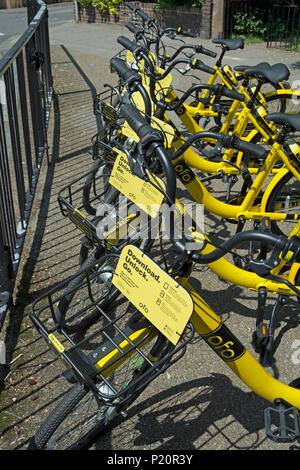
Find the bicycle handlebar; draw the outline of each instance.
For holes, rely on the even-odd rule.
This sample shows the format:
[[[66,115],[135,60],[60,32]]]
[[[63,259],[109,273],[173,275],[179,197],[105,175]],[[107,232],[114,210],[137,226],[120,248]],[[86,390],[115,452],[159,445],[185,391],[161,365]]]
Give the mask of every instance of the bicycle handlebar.
[[[128,68],[124,60],[123,60],[119,58],[115,57],[110,60],[110,62],[111,68],[116,71],[119,76],[125,81],[130,84],[133,82],[137,82],[141,83],[142,82],[142,78],[140,74],[139,73]]]
[[[137,72],[130,69],[127,65],[125,61],[119,58],[115,57],[110,60],[110,64],[113,71],[114,69],[118,75],[126,82],[126,86],[130,93],[134,91],[138,91],[141,95],[144,102],[145,110],[145,118],[147,122],[150,122],[151,116],[151,102],[148,94],[146,90],[142,84],[142,79],[141,75]]]
[[[152,128],[145,120],[136,107],[130,104],[123,104],[120,108],[120,115],[125,118],[130,126],[140,139],[140,146],[143,148],[147,148],[153,144],[155,152],[163,168],[166,178],[166,192],[170,200],[171,201],[175,201],[176,193],[176,176],[174,168],[163,145],[164,139],[162,133],[158,130]]]
[[[186,240],[174,238],[174,214],[171,210],[170,225],[170,239],[176,250],[180,253],[188,253],[193,261],[203,264],[209,264],[216,261],[241,243],[248,241],[255,241],[268,244],[273,245],[282,253],[282,258],[289,255],[289,260],[300,262],[300,238],[295,236],[288,239],[286,237],[276,235],[270,232],[248,231],[238,233],[209,253],[203,254],[186,250]],[[171,206],[175,204],[176,192],[176,176],[174,167],[163,145],[163,137],[161,132],[151,127],[141,115],[137,108],[130,104],[123,104],[120,109],[120,113],[127,121],[134,131],[138,136],[140,140],[139,144],[144,151],[148,150],[150,146],[161,163],[166,177],[166,185],[167,203]],[[248,149],[249,147],[248,143],[233,138],[233,143],[241,147],[245,144]],[[230,140],[227,136],[223,135],[223,144],[228,145]],[[218,133],[208,132],[204,132],[201,134],[213,134],[218,136]],[[251,148],[256,147],[252,143]]]
[[[132,41],[124,36],[120,36],[117,38],[117,42],[123,46],[126,49],[132,52],[132,53],[136,53],[140,50],[144,51],[145,53],[146,49],[145,48]]]
[[[148,23],[148,22],[153,21],[152,18],[151,18],[143,11],[139,9],[139,10],[136,11],[136,12],[144,21]]]
[[[201,53],[208,56],[215,58],[217,55],[218,54],[214,52],[205,48],[201,45],[197,45],[196,47],[195,45],[195,49],[197,53]]]
[[[243,140],[234,135],[223,134],[211,131],[203,131],[194,134],[188,139],[185,142],[172,156],[172,160],[176,160],[178,158],[192,145],[194,141],[201,139],[214,140],[220,144],[219,146],[220,152],[222,147],[229,149],[235,149],[242,152],[249,153],[253,156],[257,157],[262,159],[266,157],[267,152],[264,148],[256,144],[249,142]]]
[[[191,65],[192,70],[193,69],[200,70],[208,73],[211,75],[212,75],[216,72],[215,71],[213,68],[206,65],[200,60],[198,59],[194,59]]]
[[[125,25],[126,28],[130,30],[133,34],[137,35],[139,33],[143,34],[143,33],[142,29],[138,28],[137,26],[130,22],[126,22]]]
[[[195,36],[194,34],[184,30],[180,27],[176,28],[178,29],[174,28],[174,32],[175,32],[180,35],[187,37],[191,37],[194,38]]]
[[[143,145],[144,143],[144,139],[150,134],[157,141],[163,142],[162,134],[152,128],[145,120],[138,109],[134,106],[130,104],[123,104],[120,108],[120,115],[125,118],[130,126],[138,136]]]
[[[151,105],[149,96],[143,86],[141,76],[138,72],[132,71],[127,65],[125,61],[119,58],[112,58],[110,62],[112,68],[126,83],[130,87],[135,84],[138,84],[138,91],[140,91],[145,103],[146,114],[150,116]],[[207,89],[213,91],[214,95],[219,96],[224,96],[242,101],[246,98],[241,94],[234,90],[230,90],[219,84],[217,85],[194,85],[184,93],[184,94],[174,105],[167,105],[156,100],[155,101],[156,105],[160,107],[165,107],[166,110],[170,111],[175,110],[180,107],[193,92]],[[253,147],[249,147],[248,151],[255,153],[255,149],[257,146],[250,145]]]
[[[125,7],[126,6],[133,11],[135,11],[139,9],[139,7],[136,7],[129,2],[124,2]]]

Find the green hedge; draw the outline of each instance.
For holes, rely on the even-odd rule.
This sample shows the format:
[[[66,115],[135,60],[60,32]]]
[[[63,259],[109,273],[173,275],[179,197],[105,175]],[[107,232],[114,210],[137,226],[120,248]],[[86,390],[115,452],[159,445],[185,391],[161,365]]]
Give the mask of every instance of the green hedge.
[[[115,7],[120,4],[124,0],[78,0],[81,5],[86,6],[90,5],[96,7],[104,13],[109,13],[117,16],[117,11]],[[200,7],[202,4],[202,0],[156,0],[157,6],[159,8],[170,8],[178,6],[189,7]],[[145,3],[153,2],[153,0],[146,1]]]

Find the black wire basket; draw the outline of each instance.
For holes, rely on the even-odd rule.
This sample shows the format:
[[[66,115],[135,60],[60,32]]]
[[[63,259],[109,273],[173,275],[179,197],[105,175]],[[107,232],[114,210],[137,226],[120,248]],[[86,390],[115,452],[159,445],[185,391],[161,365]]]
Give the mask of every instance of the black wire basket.
[[[118,89],[113,87],[107,87],[104,91],[98,94],[94,100],[94,115],[101,115],[102,119],[106,124],[111,123],[118,120],[120,116],[116,108],[119,101]]]
[[[97,171],[93,170],[76,179],[61,190],[58,196],[59,206],[63,216],[68,218],[83,234],[95,246],[101,244],[108,245],[118,250],[125,244],[130,242],[135,244],[148,239],[154,232],[154,223],[158,231],[159,217],[154,221],[145,215],[141,215],[142,211],[135,204],[119,193],[115,200],[108,203],[105,202],[105,196],[107,192],[107,175],[97,174]],[[96,215],[91,215],[86,209],[86,205],[82,199],[86,184],[87,179],[89,180],[90,190],[89,202],[96,209]]]
[[[91,267],[84,272],[72,277],[72,285],[76,286],[70,290],[70,279],[65,280],[34,301],[30,314],[31,320],[50,348],[62,361],[76,379],[94,392],[97,398],[104,401],[107,406],[119,405],[129,400],[133,393],[137,393],[184,355],[187,345],[193,338],[195,333],[192,324],[188,323],[178,342],[174,347],[127,299],[120,294],[112,303],[105,307],[105,294],[99,292],[99,278],[111,273],[104,261],[101,269],[96,265]],[[86,330],[82,330],[80,335],[71,335],[66,332],[63,324],[58,325],[56,314],[59,305],[65,297],[68,288],[68,295],[72,295],[72,301],[69,306],[68,321],[77,320],[97,312],[97,319]],[[131,373],[129,382],[124,375],[129,369]],[[152,356],[154,348],[157,352],[156,357]]]

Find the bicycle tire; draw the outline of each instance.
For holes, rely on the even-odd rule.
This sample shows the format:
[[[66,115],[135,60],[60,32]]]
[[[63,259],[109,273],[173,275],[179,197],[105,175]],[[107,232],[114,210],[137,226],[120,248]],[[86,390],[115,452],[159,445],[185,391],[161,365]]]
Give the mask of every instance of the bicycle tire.
[[[106,378],[106,383],[97,378],[95,384],[99,391],[99,400],[95,398],[94,392],[84,385],[77,383],[68,391],[57,406],[51,411],[30,441],[28,450],[54,450],[55,445],[59,450],[81,450],[89,448],[98,436],[119,423],[120,419],[126,419],[125,411],[129,408],[154,379],[145,380],[145,373],[150,367],[147,361],[138,362],[141,357],[138,353],[132,356],[130,352],[126,359],[119,362]],[[144,355],[157,358],[164,357],[173,345],[160,334],[153,336],[149,334],[139,347],[144,349]],[[144,317],[136,310],[127,324],[135,325],[135,331],[140,330],[146,326]],[[103,397],[103,393],[109,396],[110,384],[117,387],[121,385],[122,390],[118,398],[110,401]],[[68,438],[73,439],[72,443],[69,442]],[[82,412],[79,407],[85,407]],[[98,422],[95,425],[95,418]]]
[[[267,113],[289,113],[298,112],[300,102],[300,98],[298,90],[294,90],[295,94],[293,94],[293,90],[291,90],[290,93],[284,94],[285,93],[270,95],[272,96],[264,96],[267,103]],[[276,109],[270,107],[270,104],[275,101],[279,101],[281,105],[278,105]],[[282,90],[281,87],[278,91]]]
[[[275,187],[271,193],[269,198],[266,204],[266,211],[269,212],[285,212],[288,210],[296,210],[296,213],[300,213],[299,212],[300,205],[293,206],[293,201],[295,204],[295,197],[299,202],[300,198],[300,183],[294,175],[290,172],[288,172],[280,179]],[[288,236],[290,233],[294,224],[298,222],[290,220],[285,222],[279,222],[272,220],[271,223],[271,228],[274,233],[278,235]]]
[[[108,182],[111,170],[104,161],[103,162],[99,157],[93,164],[90,172],[85,181],[83,189],[82,197],[82,201],[84,208],[89,215],[96,215],[97,209],[91,203],[91,199],[93,199],[91,196],[91,192],[94,181],[95,176],[102,168],[103,171],[108,170],[106,179],[103,185],[103,191],[105,191],[105,194],[109,193],[110,187]]]
[[[48,416],[31,439],[27,450],[55,450],[55,446],[58,446],[59,441],[57,435],[58,436],[61,427],[65,426],[74,432],[74,425],[70,424],[72,412],[77,410],[83,400],[93,400],[92,406],[95,406],[95,414],[98,415],[99,413],[98,405],[92,391],[85,388],[84,385],[77,383],[69,390],[60,402]],[[96,423],[84,436],[81,436],[71,444],[61,448],[61,450],[80,450],[87,449],[93,441],[100,433],[105,431],[112,426],[113,422],[105,422],[104,417],[100,422]],[[66,438],[67,429],[63,433]],[[120,416],[115,416],[114,422],[115,420]],[[69,422],[65,423],[67,419]]]

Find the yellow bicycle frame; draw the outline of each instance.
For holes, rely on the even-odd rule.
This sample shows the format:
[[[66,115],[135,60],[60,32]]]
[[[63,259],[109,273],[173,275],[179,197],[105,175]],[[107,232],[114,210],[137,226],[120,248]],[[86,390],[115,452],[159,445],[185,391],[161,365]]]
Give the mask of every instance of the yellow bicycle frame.
[[[275,137],[278,132],[275,125],[266,122],[264,118],[267,114],[265,108],[267,104],[266,98],[276,96],[289,96],[293,97],[297,96],[300,101],[300,92],[288,89],[281,89],[269,93],[265,95],[259,92],[258,99],[260,105],[257,109],[255,116],[243,101],[234,100],[228,114],[218,132],[226,134],[231,130],[234,119],[236,118],[233,130],[234,134],[246,141],[251,142],[256,135],[260,134],[260,140],[267,142]],[[234,149],[226,150],[223,156],[224,162],[212,162],[202,157],[190,147],[182,156],[192,167],[209,174],[214,174],[221,171],[225,174],[237,174],[239,171],[225,161],[231,160],[234,154]],[[187,130],[193,134],[206,130],[198,125],[194,118],[196,115],[204,116],[217,117],[218,113],[214,112],[211,108],[200,102],[197,106],[191,106],[183,104],[176,110],[176,114],[185,126]],[[231,82],[235,76],[228,65],[225,73],[215,65],[215,73],[209,77],[208,85],[213,85],[218,79],[230,89],[234,88]],[[171,87],[172,81],[172,76],[168,76],[156,85],[157,92],[163,92],[166,101],[169,105],[179,100],[175,92]],[[181,135],[177,135],[172,143],[177,151],[184,144],[185,140]],[[149,88],[149,78],[143,71],[143,60],[139,64],[144,86]],[[248,102],[250,97],[245,87],[240,85],[239,93],[243,94]],[[136,92],[135,103],[139,109],[143,109],[143,102]],[[254,130],[245,135],[246,128],[250,121],[254,125]],[[252,174],[258,174],[259,168],[249,166],[248,171]],[[235,163],[237,166],[241,166],[242,156],[242,152],[240,152]],[[132,53],[128,52],[125,58],[131,63],[133,59]],[[167,124],[173,122],[165,112],[164,119]],[[202,98],[208,97],[209,90],[204,90]],[[272,173],[276,173],[280,170],[276,168],[272,168]],[[165,72],[157,67],[156,67],[158,73]],[[215,143],[207,138],[208,143]],[[227,75],[231,78],[228,80]]]
[[[268,217],[272,220],[283,221],[287,219],[287,214],[268,212],[264,211],[259,205],[255,205],[255,202],[273,168],[277,161],[282,160],[286,168],[293,173],[296,178],[300,181],[300,174],[298,168],[295,167],[282,150],[280,145],[275,142],[272,147],[253,183],[247,194],[243,199],[241,203],[237,205],[221,202],[210,193],[189,166],[190,160],[182,156],[172,162],[177,175],[189,193],[197,203],[203,204],[207,211],[228,219],[238,220],[242,217],[248,220],[259,220],[264,217]],[[282,168],[280,178],[287,171]],[[300,217],[296,213],[293,220],[298,220]],[[264,208],[266,204],[266,196],[264,199]],[[270,196],[270,191],[266,194]]]
[[[261,277],[254,272],[246,271],[234,265],[224,257],[223,257],[207,265],[216,275],[231,283],[251,290],[256,291],[263,287],[269,292],[276,293],[280,293],[288,295],[295,295],[295,292],[289,288],[286,284],[266,278]],[[283,259],[277,267],[272,270],[271,273],[289,281],[294,285],[297,274],[300,272],[300,263],[293,263],[287,275],[280,272],[286,263]],[[210,242],[209,238],[201,236],[201,244],[205,241],[204,247],[198,251],[202,254],[209,254],[216,248]],[[296,226],[289,236],[290,237],[293,235],[300,236],[300,222],[298,222]],[[184,206],[176,199],[176,206],[180,214],[184,214]],[[191,228],[191,233],[195,232],[195,228]]]
[[[278,398],[282,399],[287,403],[300,410],[300,390],[289,386],[272,377],[241,342],[222,321],[221,319],[188,282],[186,278],[176,278],[177,282],[183,286],[190,294],[194,304],[193,312],[190,320],[195,329],[195,332],[203,338],[210,347],[237,376],[244,383],[253,391],[260,396],[272,403]],[[94,364],[99,370],[106,369],[103,375],[107,376],[111,374],[129,357],[131,353],[117,361],[117,357],[121,355],[121,351],[127,351],[134,344],[142,342],[146,335],[147,328],[143,328],[134,332],[129,338],[132,343],[124,341],[114,350]],[[151,336],[144,341],[145,343],[154,336]],[[109,365],[112,361],[116,361],[110,366]]]

